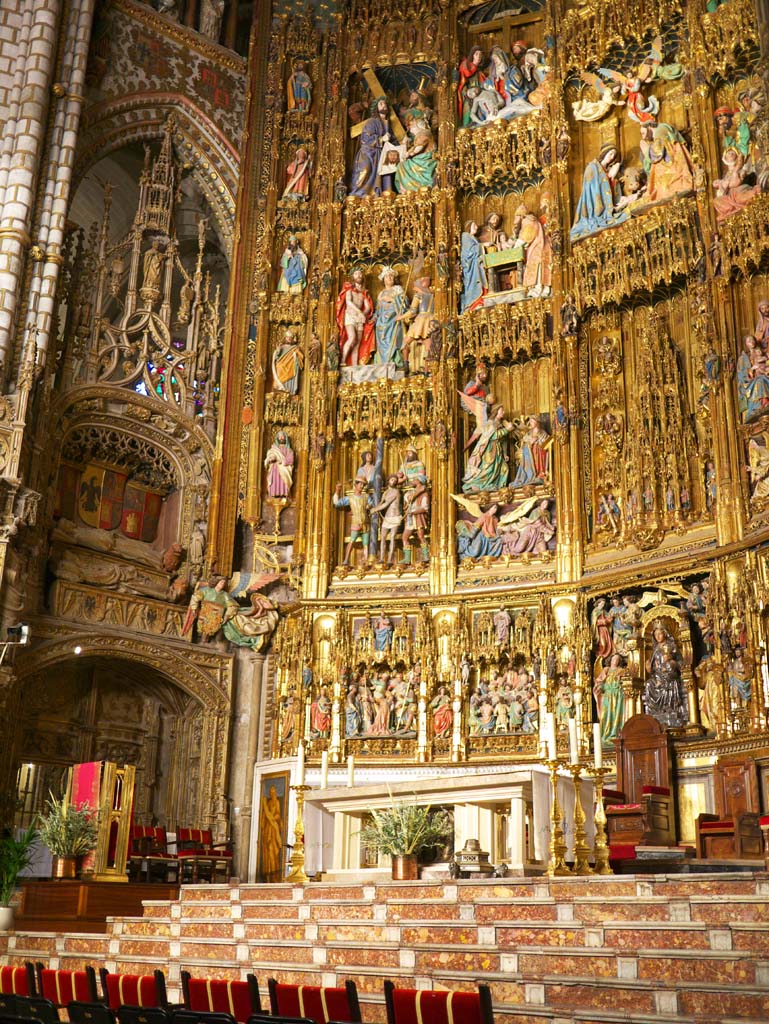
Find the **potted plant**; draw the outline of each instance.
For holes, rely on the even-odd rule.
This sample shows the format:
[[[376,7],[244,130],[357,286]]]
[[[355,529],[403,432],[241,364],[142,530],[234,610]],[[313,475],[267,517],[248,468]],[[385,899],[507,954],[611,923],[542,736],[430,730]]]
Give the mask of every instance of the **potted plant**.
[[[0,932],[9,930],[13,927],[14,917],[14,907],[10,904],[19,876],[31,861],[32,848],[39,837],[33,823],[18,839],[11,833],[0,838]]]
[[[452,825],[447,811],[439,810],[433,811],[429,805],[391,801],[391,807],[381,810],[372,810],[370,822],[360,830],[359,834],[362,842],[379,853],[392,856],[392,879],[397,880],[414,880],[418,878],[418,853],[444,842],[452,834]]]
[[[63,798],[57,800],[51,792],[49,796],[46,813],[41,816],[39,826],[40,841],[53,853],[52,877],[56,879],[74,879],[76,874],[77,858],[86,854],[95,847],[98,835],[96,817],[92,809],[84,805],[78,808],[69,803]]]

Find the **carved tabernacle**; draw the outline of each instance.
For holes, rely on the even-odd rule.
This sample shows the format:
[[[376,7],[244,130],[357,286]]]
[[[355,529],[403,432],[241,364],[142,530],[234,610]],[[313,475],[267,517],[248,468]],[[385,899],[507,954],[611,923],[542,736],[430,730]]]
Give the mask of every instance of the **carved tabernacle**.
[[[432,195],[412,194],[400,196],[390,193],[376,199],[349,200],[344,212],[342,255],[348,259],[389,254],[410,254],[432,247],[433,235],[432,215],[433,209]]]
[[[696,204],[693,199],[681,199],[595,237],[587,239],[572,247],[572,261],[575,273],[575,293],[581,307],[598,306],[606,302],[616,302],[638,291],[652,292],[657,285],[666,284],[692,271],[702,257],[702,248],[699,239]]]
[[[428,429],[431,394],[430,381],[426,378],[412,378],[402,381],[383,380],[363,385],[348,385],[340,388],[337,422],[338,434],[356,437],[374,437],[383,433],[404,434],[425,433]]]
[[[520,178],[527,178],[540,169],[542,141],[549,138],[549,122],[534,113],[524,118],[510,122],[499,120],[487,127],[458,131],[457,138],[458,185],[468,190],[483,186],[499,185]]]
[[[602,0],[588,0],[574,6],[564,17],[561,30],[567,66],[582,67],[592,63],[600,63],[607,50],[613,43],[641,37],[650,30],[659,31],[665,22],[680,16],[683,6],[680,0],[641,0],[631,5],[619,3],[607,3]]]
[[[724,257],[728,264],[737,268],[744,276],[751,270],[759,266],[769,250],[769,196],[763,195],[755,198],[752,203],[727,221],[721,228]]]
[[[459,318],[460,358],[463,362],[468,359],[496,361],[504,357],[522,360],[535,358],[550,351],[550,303],[545,300],[535,300],[512,304],[504,304],[482,309]]]
[[[702,20],[703,51],[707,56],[708,65],[714,71],[723,76],[734,63],[740,52],[758,46],[758,33],[755,17],[755,8],[752,0],[730,0],[710,13],[705,14]]]

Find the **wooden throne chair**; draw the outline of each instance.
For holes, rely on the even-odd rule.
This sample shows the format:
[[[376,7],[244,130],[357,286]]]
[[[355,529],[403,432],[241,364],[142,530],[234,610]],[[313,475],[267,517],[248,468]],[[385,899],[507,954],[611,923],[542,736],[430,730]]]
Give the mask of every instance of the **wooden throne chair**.
[[[633,858],[637,846],[676,846],[676,831],[674,798],[672,786],[672,761],[671,742],[667,731],[653,716],[641,714],[632,717],[624,725],[615,742],[617,762],[617,790],[604,790],[608,840],[612,859]]]
[[[759,821],[760,808],[756,764],[751,758],[724,758],[717,761],[713,770],[715,814],[701,813],[696,820],[696,844],[698,857],[708,859],[760,859],[763,854],[762,836]]]

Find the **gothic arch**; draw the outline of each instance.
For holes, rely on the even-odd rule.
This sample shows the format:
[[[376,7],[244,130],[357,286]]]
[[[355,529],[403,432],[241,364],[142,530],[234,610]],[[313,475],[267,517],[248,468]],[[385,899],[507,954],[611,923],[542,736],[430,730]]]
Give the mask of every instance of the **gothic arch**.
[[[240,161],[238,150],[206,115],[184,95],[171,93],[129,95],[91,108],[84,119],[73,176],[73,196],[91,167],[103,158],[132,143],[156,142],[161,140],[169,117],[173,117],[175,150],[182,164],[190,167],[195,181],[209,204],[223,249],[231,261],[234,237],[235,202]]]

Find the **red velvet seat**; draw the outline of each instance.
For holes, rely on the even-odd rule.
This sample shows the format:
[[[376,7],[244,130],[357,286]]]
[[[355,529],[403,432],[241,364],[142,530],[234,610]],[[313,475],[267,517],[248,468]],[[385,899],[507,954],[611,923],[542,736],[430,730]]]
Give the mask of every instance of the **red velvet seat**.
[[[713,769],[713,782],[715,813],[701,813],[696,820],[696,845],[698,858],[757,859],[762,856],[762,840],[759,822],[759,798],[756,766],[752,758],[719,758]]]
[[[391,981],[387,980],[384,987],[387,1016],[387,1024],[493,1024],[493,1013],[490,990],[485,984],[478,984],[478,993],[470,992],[428,991],[409,989],[397,989]]]
[[[232,851],[228,844],[213,844],[211,830],[183,827],[177,829],[177,853],[179,860],[181,881],[185,878],[194,883],[201,879],[213,881],[220,875],[225,881],[229,878],[232,859]]]
[[[271,977],[268,982],[271,1010],[272,1016],[300,1017],[312,1019],[318,1024],[326,1024],[330,1021],[349,1022],[361,1022],[361,1017],[356,985],[349,979],[342,988],[294,985],[279,983]]]
[[[200,1012],[226,1013],[242,1024],[253,1014],[261,1012],[261,1004],[257,980],[253,974],[248,974],[246,981],[192,978],[189,972],[181,971],[181,977],[184,1005],[188,1009]]]
[[[83,971],[57,970],[45,968],[41,963],[37,963],[38,989],[40,995],[58,1007],[65,1007],[71,1002],[98,1002],[98,998],[95,972],[93,967],[89,966]]]
[[[0,995],[35,996],[36,991],[34,967],[30,961],[21,966],[6,966],[0,967]]]
[[[168,1006],[164,973],[157,969],[153,975],[144,976],[109,973],[105,968],[100,968],[100,976],[104,1000],[112,1010],[118,1010],[121,1006],[148,1007],[160,1008],[166,1010]]]
[[[175,880],[178,876],[179,865],[178,857],[168,852],[167,833],[165,828],[157,826],[132,825],[131,834],[131,847],[129,859],[129,874],[132,879],[140,879],[143,870],[147,881],[151,881],[153,876],[159,877],[164,881],[169,881],[171,875]]]

